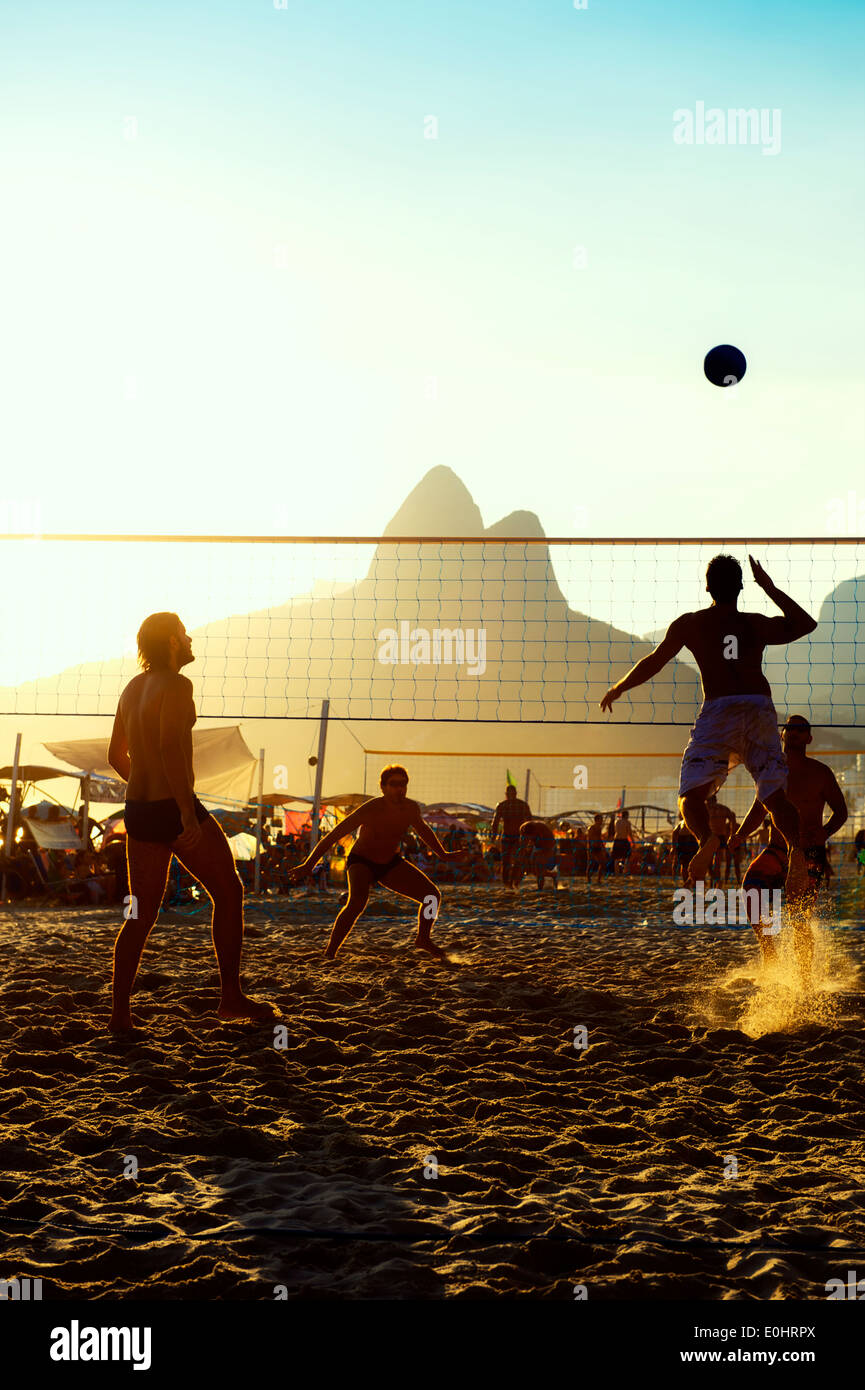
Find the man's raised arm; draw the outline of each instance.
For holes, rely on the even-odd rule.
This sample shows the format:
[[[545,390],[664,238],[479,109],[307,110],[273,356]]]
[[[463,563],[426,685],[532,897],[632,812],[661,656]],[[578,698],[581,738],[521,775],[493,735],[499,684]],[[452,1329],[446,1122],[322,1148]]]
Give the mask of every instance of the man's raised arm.
[[[610,712],[612,705],[621,695],[653,678],[681,650],[685,643],[686,625],[687,615],[682,615],[671,624],[663,640],[655,650],[641,660],[615,685],[608,690],[600,703],[601,709]]]
[[[815,630],[818,626],[817,622],[788,595],[777,588],[761,565],[749,554],[749,560],[754,580],[773,602],[781,609],[784,616],[780,618],[762,617],[763,638],[768,644],[779,644],[797,640]]]

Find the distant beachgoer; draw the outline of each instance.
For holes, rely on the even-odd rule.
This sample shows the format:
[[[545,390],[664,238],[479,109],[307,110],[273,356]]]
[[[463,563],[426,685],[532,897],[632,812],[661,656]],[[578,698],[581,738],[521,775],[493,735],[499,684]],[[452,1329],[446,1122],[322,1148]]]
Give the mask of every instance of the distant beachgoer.
[[[377,882],[393,892],[420,903],[415,947],[445,962],[445,952],[431,941],[431,931],[440,907],[442,893],[419,867],[407,861],[400,852],[400,844],[407,830],[412,829],[423,843],[441,860],[462,860],[469,854],[466,849],[450,851],[443,846],[429,825],[423,821],[418,803],[407,798],[408,774],[400,765],[389,765],[382,770],[380,778],[381,795],[362,804],[320,840],[304,861],[288,874],[289,882],[296,883],[311,872],[318,859],[349,832],[358,831],[358,837],[346,860],[349,896],[334,922],[325,957],[333,961],[350,931],[367,906],[370,889]]]
[[[538,891],[543,889],[545,875],[549,874],[553,880],[553,887],[556,888],[558,875],[555,836],[550,826],[538,819],[529,819],[520,826],[520,839],[515,874],[515,882],[518,886],[524,873],[531,872],[536,876]]]
[[[496,839],[499,822],[502,826],[501,841],[501,871],[503,884],[508,887],[514,887],[513,878],[513,862],[518,848],[521,824],[531,817],[531,811],[527,802],[517,797],[517,788],[510,783],[506,789],[506,798],[496,806],[491,831],[491,838]]]
[[[724,884],[728,881],[731,853],[728,842],[737,825],[736,817],[730,808],[718,802],[715,795],[706,797],[706,806],[709,818],[710,832],[718,838],[719,844],[710,867],[710,877],[713,885],[717,886],[721,880],[722,867]]]
[[[828,877],[827,841],[848,819],[847,802],[831,768],[806,754],[807,745],[812,741],[810,722],[802,716],[794,715],[788,718],[783,730],[783,745],[789,770],[788,795],[799,813],[801,839],[807,864],[808,884],[805,893],[797,899],[792,917],[794,932],[794,947],[803,984],[810,984],[814,942],[809,920],[817,903],[819,890]],[[787,866],[786,844],[775,830],[768,843],[752,861],[745,875],[743,889],[779,890],[785,881]],[[751,922],[766,960],[775,958],[775,930],[768,931],[751,899],[746,899]],[[731,844],[744,841],[760,824],[765,812],[765,805],[756,797],[741,826],[731,838]],[[824,808],[828,805],[832,813],[828,822],[823,823]]]
[[[269,1020],[279,1016],[273,1005],[250,998],[241,988],[240,971],[243,936],[243,889],[225,833],[194,794],[191,732],[196,719],[191,682],[179,669],[193,660],[191,641],[177,614],[159,612],[146,618],[138,632],[139,663],[144,669],[126,685],[120,696],[107,761],[127,784],[124,820],[126,829],[130,902],[129,913],[115,941],[111,1029],[122,1032],[133,1027],[130,998],[142,951],[163,900],[172,853],[202,886],[213,902],[212,937],[221,979],[221,998],[217,1013],[223,1019]]]
[[[861,828],[856,834],[854,842],[854,854],[857,864],[857,879],[865,866],[865,828]]]
[[[600,707],[607,711],[627,691],[653,678],[685,647],[693,653],[701,673],[704,700],[683,756],[679,787],[679,809],[701,846],[689,865],[689,884],[704,880],[719,846],[719,836],[710,828],[706,799],[723,784],[731,767],[743,762],[755,781],[757,793],[790,850],[787,883],[788,899],[803,893],[807,883],[807,865],[799,841],[798,813],[786,794],[787,776],[769,684],[761,669],[765,646],[788,643],[814,631],[818,624],[795,601],[778,589],[757,561],[749,557],[754,581],[782,609],[782,617],[740,612],[736,605],[743,586],[741,568],[733,556],[717,555],[708,563],[705,584],[714,601],[709,608],[676,617],[660,645],[603,696]]]
[[[587,880],[591,880],[593,871],[597,871],[597,881],[599,885],[607,868],[607,855],[603,817],[601,813],[596,813],[592,824],[587,830],[588,857]]]
[[[633,833],[628,811],[623,809],[620,816],[616,819],[613,834],[612,859],[614,874],[622,874],[626,872],[634,841]]]
[[[683,883],[687,883],[688,865],[700,846],[696,837],[688,828],[682,816],[673,830],[671,838],[675,851],[676,861]]]

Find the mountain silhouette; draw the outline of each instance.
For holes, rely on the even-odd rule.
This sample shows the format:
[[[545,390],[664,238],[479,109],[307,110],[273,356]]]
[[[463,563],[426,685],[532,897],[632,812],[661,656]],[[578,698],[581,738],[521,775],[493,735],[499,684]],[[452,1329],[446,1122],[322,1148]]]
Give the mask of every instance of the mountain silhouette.
[[[597,705],[608,686],[651,650],[653,643],[569,607],[557,581],[540,522],[533,512],[515,511],[486,528],[469,490],[450,467],[432,468],[411,491],[383,530],[383,537],[441,537],[424,544],[383,540],[376,546],[366,577],[351,585],[316,582],[311,592],[254,612],[230,615],[191,631],[197,660],[189,669],[200,717],[270,718],[317,717],[324,697],[336,719],[485,721],[507,723],[606,722]],[[853,722],[844,717],[862,707],[862,649],[857,622],[865,579],[843,583],[822,605],[819,627],[810,640],[775,650],[767,669],[779,708],[810,709],[813,722]],[[59,674],[0,691],[6,709],[25,714],[113,714],[122,685],[137,672],[133,658],[72,666]],[[687,661],[675,660],[655,680],[624,697],[616,707],[616,723],[690,724],[701,700],[699,677]],[[482,537],[481,544],[450,537]]]

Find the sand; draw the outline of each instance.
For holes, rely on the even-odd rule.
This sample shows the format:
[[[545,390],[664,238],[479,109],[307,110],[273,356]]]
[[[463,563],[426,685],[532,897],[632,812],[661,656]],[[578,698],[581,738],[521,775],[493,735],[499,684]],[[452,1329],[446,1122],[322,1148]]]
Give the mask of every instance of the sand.
[[[817,993],[803,997],[790,970],[761,983],[749,931],[671,928],[667,890],[624,882],[569,899],[524,884],[517,905],[500,890],[447,889],[436,936],[454,955],[451,970],[415,953],[409,906],[378,892],[335,966],[320,960],[335,902],[298,897],[248,905],[244,979],[254,994],[275,999],[283,1011],[288,1046],[276,1048],[272,1028],[217,1021],[214,965],[205,916],[168,915],[150,937],[133,1006],[146,1031],[125,1039],[106,1033],[108,967],[119,911],[19,905],[0,912],[2,943],[2,1276],[42,1277],[44,1299],[496,1298],[574,1298],[574,1285],[585,1284],[589,1299],[824,1299],[826,1281],[863,1261],[863,931],[818,929]],[[865,880],[848,890],[847,921],[865,918]],[[579,1025],[587,1028],[587,1048],[573,1046]]]

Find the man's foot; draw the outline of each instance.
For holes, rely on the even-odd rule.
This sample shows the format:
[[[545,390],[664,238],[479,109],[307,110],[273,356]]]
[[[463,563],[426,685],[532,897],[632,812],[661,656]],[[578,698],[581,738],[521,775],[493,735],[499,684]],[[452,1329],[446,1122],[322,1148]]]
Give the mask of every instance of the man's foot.
[[[273,1005],[268,1002],[255,1000],[242,994],[227,1000],[223,1000],[220,1004],[216,1015],[224,1020],[250,1019],[256,1021],[266,1021],[275,1020],[281,1017],[279,1010]]]
[[[711,834],[690,861],[688,867],[686,881],[689,887],[695,887],[697,882],[704,881],[720,844],[720,837],[716,834]]]
[[[115,1008],[112,1012],[109,1024],[110,1031],[121,1033],[130,1031],[134,1029],[135,1025],[132,1019],[130,1008],[124,1009]]]
[[[416,949],[421,950],[431,955],[434,959],[445,962],[448,959],[444,950],[428,940],[418,937],[415,941]]]
[[[785,889],[788,904],[792,904],[804,895],[809,885],[809,880],[804,852],[799,848],[790,849]]]

